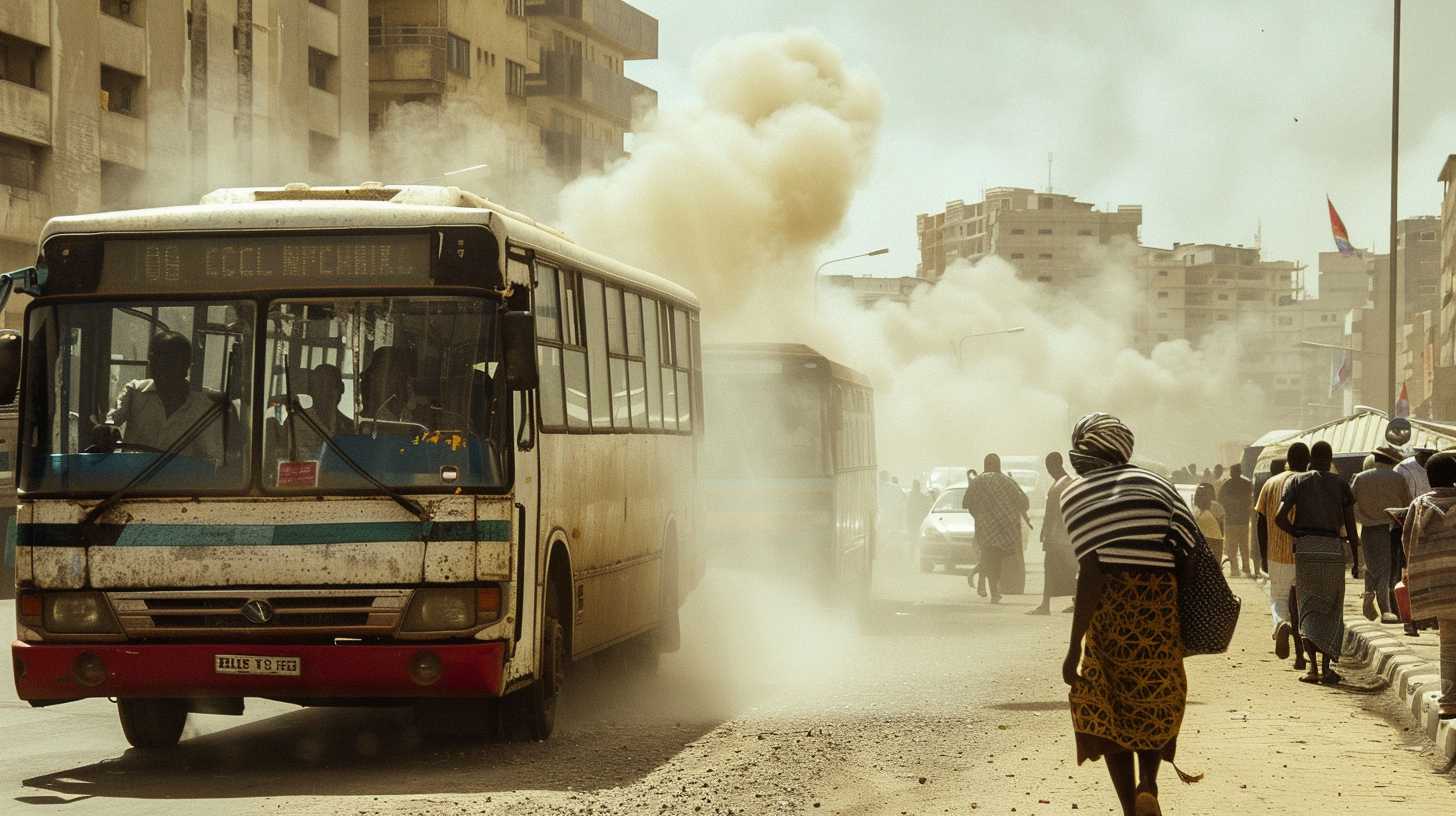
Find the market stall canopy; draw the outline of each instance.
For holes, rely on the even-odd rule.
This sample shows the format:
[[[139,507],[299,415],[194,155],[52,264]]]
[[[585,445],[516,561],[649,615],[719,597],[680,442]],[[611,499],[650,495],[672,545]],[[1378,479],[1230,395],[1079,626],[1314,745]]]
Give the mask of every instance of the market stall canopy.
[[[1311,446],[1320,441],[1329,442],[1336,457],[1363,457],[1378,447],[1387,444],[1386,433],[1391,417],[1377,409],[1361,407],[1352,415],[1333,420],[1306,430],[1293,432],[1274,432],[1290,434],[1267,444],[1259,454],[1254,473],[1267,476],[1272,460],[1284,457],[1290,446],[1299,441]],[[1456,447],[1456,424],[1411,418],[1410,422],[1412,434],[1407,449],[1422,448],[1443,449]]]

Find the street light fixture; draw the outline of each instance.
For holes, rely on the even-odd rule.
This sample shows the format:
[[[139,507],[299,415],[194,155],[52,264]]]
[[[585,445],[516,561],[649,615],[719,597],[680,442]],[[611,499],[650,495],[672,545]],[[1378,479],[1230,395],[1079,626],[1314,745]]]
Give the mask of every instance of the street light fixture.
[[[958,368],[963,365],[963,348],[965,341],[975,338],[997,335],[1004,335],[1020,333],[1025,331],[1025,327],[1019,326],[1006,329],[991,330],[966,334],[953,343],[953,350],[955,354]]]
[[[1359,354],[1381,354],[1382,352],[1373,350],[1361,349],[1348,346],[1304,340],[1305,341],[1299,341],[1299,345],[1303,346],[1326,349],[1342,351]]]
[[[890,252],[889,248],[884,247],[840,258],[831,259],[820,264],[814,272],[813,295],[815,309],[817,313],[817,307],[819,283],[819,278],[822,271],[826,266],[836,263],[866,257],[886,255]]]

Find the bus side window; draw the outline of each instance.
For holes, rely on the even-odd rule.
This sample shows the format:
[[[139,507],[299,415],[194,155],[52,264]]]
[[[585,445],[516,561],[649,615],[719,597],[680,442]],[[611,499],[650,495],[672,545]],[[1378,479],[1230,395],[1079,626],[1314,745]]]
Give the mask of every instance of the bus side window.
[[[607,346],[603,284],[594,278],[582,277],[583,305],[587,330],[588,364],[590,384],[590,406],[591,424],[594,429],[611,430],[611,391],[608,373]]]
[[[663,425],[666,430],[674,431],[678,429],[677,391],[674,364],[672,309],[665,303],[659,308],[659,319],[661,355],[661,366],[656,372],[661,381],[663,410],[662,411]]]
[[[664,428],[662,383],[660,367],[660,358],[661,344],[660,340],[658,303],[653,298],[643,297],[641,303],[642,307],[648,425],[653,429],[660,430]]]
[[[692,427],[692,391],[690,380],[691,353],[687,311],[676,307],[673,311],[674,358],[677,404],[680,430],[690,431]]]
[[[557,269],[538,262],[534,310],[536,317],[538,341],[538,363],[540,372],[539,393],[542,427],[560,428],[566,425],[563,379],[563,351],[557,344],[562,336],[560,322],[560,294]]]
[[[571,428],[587,428],[590,424],[588,388],[587,356],[585,346],[585,335],[579,307],[581,300],[581,280],[578,274],[569,270],[561,270],[563,357],[566,423]]]

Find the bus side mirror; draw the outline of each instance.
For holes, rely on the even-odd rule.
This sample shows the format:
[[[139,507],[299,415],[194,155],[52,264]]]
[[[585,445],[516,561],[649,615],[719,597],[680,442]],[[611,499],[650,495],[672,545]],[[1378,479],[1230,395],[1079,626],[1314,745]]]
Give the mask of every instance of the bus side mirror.
[[[536,351],[534,317],[530,311],[508,311],[503,313],[502,334],[504,349],[504,366],[507,384],[514,391],[528,390],[537,387],[539,376]]]
[[[18,331],[11,329],[0,329],[0,404],[9,405],[15,402],[20,378],[21,358],[21,336]]]

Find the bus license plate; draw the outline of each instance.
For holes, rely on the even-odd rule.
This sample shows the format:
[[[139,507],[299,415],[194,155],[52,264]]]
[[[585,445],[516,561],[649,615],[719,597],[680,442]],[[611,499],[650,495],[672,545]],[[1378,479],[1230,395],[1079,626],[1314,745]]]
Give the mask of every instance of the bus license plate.
[[[219,654],[214,656],[215,672],[221,674],[246,675],[301,676],[301,660],[296,657],[279,657],[248,655],[227,655]]]

